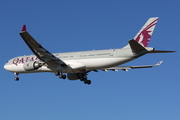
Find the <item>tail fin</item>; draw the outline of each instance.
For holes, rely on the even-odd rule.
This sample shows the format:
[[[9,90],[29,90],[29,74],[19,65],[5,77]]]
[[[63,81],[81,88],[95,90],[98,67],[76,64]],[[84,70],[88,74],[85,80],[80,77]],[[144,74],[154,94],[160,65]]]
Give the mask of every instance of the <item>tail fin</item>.
[[[148,20],[137,34],[134,38],[135,41],[139,43],[144,47],[147,47],[150,41],[150,39],[153,33],[155,27],[158,20],[158,17],[152,17],[154,18],[149,18]]]
[[[158,17],[151,17],[153,18],[149,18],[142,28],[140,30],[136,35],[134,38],[134,40],[140,44],[144,47],[147,47],[150,41],[150,39],[153,33],[155,27],[158,20]],[[128,45],[124,47],[129,47],[129,45]]]

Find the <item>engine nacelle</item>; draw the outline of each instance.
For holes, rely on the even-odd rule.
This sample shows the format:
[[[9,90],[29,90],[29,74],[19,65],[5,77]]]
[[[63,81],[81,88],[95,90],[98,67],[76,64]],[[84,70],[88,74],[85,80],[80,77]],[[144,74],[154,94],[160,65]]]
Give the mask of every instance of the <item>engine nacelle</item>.
[[[36,61],[29,61],[31,62],[27,62],[23,64],[23,66],[24,70],[28,71],[35,70],[41,67],[40,63],[39,63]]]
[[[82,73],[68,73],[67,76],[69,80],[77,80],[83,77],[84,74]]]

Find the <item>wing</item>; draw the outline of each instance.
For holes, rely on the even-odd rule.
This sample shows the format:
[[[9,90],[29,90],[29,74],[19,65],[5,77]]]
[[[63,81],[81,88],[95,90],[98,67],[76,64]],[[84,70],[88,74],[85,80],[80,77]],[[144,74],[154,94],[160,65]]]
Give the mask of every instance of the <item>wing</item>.
[[[160,64],[164,61],[160,61],[160,62],[154,65],[150,65],[138,66],[118,66],[114,67],[106,68],[101,69],[101,70],[106,71],[110,70],[117,71],[120,69],[126,71],[128,71],[128,69],[132,69],[143,68],[151,68],[152,67],[162,65]]]
[[[20,31],[20,35],[28,46],[32,51],[39,59],[47,64],[52,64],[50,65],[56,64],[54,65],[60,64],[58,65],[66,66],[66,63],[64,62],[60,59],[56,57],[51,53],[44,48],[26,31],[26,25],[24,25],[21,32]]]

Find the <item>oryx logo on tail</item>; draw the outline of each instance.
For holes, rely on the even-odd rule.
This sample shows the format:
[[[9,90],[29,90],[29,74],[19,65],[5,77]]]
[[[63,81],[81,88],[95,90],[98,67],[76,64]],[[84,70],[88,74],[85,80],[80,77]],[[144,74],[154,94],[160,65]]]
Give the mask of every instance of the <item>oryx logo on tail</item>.
[[[147,47],[149,43],[151,37],[155,27],[158,20],[158,17],[153,17],[155,18],[150,18],[141,29],[134,38],[134,40],[140,44],[144,47]]]

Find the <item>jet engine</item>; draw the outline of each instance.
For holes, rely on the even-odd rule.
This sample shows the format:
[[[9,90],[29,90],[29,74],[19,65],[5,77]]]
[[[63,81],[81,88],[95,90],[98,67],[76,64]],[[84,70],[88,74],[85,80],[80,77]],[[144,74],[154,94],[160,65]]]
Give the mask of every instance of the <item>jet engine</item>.
[[[40,63],[39,63],[36,61],[29,61],[31,62],[27,62],[23,64],[23,66],[24,70],[28,71],[35,70],[41,67]]]
[[[83,77],[85,75],[82,73],[68,73],[67,76],[69,80],[77,80]]]

